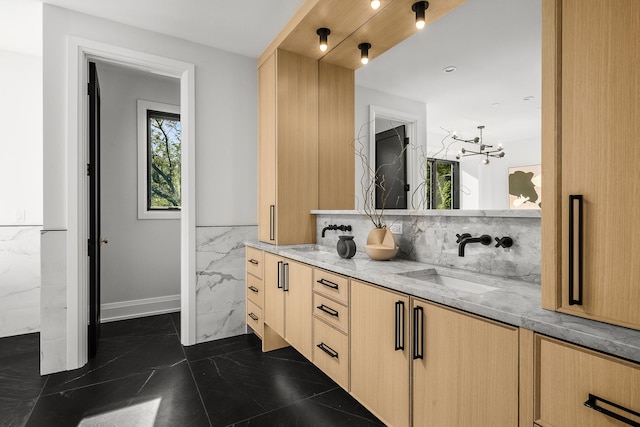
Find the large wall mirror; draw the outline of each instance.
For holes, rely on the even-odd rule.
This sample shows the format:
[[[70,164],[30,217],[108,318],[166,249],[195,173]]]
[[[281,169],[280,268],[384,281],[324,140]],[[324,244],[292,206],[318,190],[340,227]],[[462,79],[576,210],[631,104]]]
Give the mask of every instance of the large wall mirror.
[[[427,159],[434,158],[459,164],[454,191],[458,191],[458,206],[462,209],[509,209],[509,171],[540,164],[541,107],[541,0],[468,0],[463,5],[356,71],[356,97],[355,128],[371,159],[375,159],[375,134],[410,123],[407,128],[412,140],[407,151],[407,183],[412,190],[424,182],[428,170]],[[504,158],[469,155],[456,159],[456,155],[462,147],[468,151],[477,151],[478,147],[460,140],[480,137],[478,126],[482,126],[484,145],[503,146]],[[356,158],[356,194],[361,194],[360,178],[364,169]],[[408,202],[407,209],[423,209],[425,197],[420,195],[417,200]],[[452,139],[453,131],[458,135],[459,140]]]

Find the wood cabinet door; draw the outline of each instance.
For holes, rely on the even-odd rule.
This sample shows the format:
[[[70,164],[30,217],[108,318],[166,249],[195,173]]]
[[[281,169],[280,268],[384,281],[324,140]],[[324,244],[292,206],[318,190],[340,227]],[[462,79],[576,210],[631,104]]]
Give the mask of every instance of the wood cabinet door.
[[[536,352],[535,417],[535,422],[541,426],[566,427],[578,426],[583,427],[621,427],[640,424],[640,365],[582,348],[536,334],[535,342]],[[599,412],[595,407],[604,408]],[[592,407],[586,406],[587,401]]]
[[[293,261],[285,260],[285,281],[284,285],[285,305],[285,334],[284,338],[305,357],[310,360],[312,359],[312,351],[311,351],[312,339],[312,267]]]
[[[518,329],[485,319],[416,299],[412,299],[413,347],[413,426],[481,426],[510,427],[518,425]]]
[[[408,296],[357,281],[351,279],[351,327],[350,331],[351,343],[351,366],[350,375],[351,393],[366,407],[386,424],[393,426],[409,426],[409,397],[410,343],[408,339],[410,326],[408,317],[409,307],[409,300]]]
[[[263,310],[264,322],[281,337],[285,338],[284,307],[284,293],[283,289],[284,259],[275,255],[268,253],[264,253],[264,277],[263,281],[264,293],[264,305]]]
[[[557,198],[550,197],[549,213],[557,218],[542,227],[551,226],[560,242],[556,249],[552,243],[542,247],[546,254],[543,264],[545,270],[560,271],[561,292],[555,296],[557,306],[563,311],[629,327],[640,329],[640,265],[637,261],[640,250],[640,230],[637,226],[637,213],[640,208],[640,199],[636,196],[640,189],[640,152],[636,141],[640,131],[640,80],[638,76],[640,61],[638,46],[640,39],[640,3],[636,0],[556,0],[544,15],[558,21],[555,48],[555,68],[546,67],[545,74],[547,79],[550,70],[556,82],[547,99],[554,98],[550,108],[555,111],[553,129],[543,144],[554,146],[546,151],[555,159],[558,175],[550,171],[544,181],[554,186],[550,194],[557,194]],[[575,302],[570,301],[570,291]]]
[[[274,243],[276,234],[275,226],[276,192],[276,59],[274,53],[258,68],[258,190],[259,240],[268,243]]]

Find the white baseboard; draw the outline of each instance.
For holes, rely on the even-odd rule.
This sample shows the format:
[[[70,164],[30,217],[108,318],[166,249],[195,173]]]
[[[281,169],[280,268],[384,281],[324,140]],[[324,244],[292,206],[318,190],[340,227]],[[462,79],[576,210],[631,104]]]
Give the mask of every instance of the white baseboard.
[[[104,323],[141,317],[168,313],[180,311],[181,307],[180,294],[174,295],[134,300],[101,304],[101,323]]]

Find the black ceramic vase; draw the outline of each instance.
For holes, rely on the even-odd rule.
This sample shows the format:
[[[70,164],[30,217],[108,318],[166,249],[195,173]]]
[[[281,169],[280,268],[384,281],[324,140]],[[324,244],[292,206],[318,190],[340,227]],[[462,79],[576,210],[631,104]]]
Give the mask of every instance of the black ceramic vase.
[[[337,252],[341,258],[351,258],[355,255],[356,251],[356,245],[354,239],[353,241],[354,236],[348,235],[338,236],[339,240],[337,244]]]

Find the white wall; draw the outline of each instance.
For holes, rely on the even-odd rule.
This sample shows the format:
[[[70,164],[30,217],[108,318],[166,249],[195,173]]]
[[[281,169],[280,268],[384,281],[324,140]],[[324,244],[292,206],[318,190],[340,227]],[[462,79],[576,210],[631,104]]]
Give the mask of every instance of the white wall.
[[[0,50],[0,115],[0,127],[1,131],[0,146],[0,204],[0,225],[13,225],[18,226],[42,224],[42,74],[42,58],[34,56]],[[23,217],[20,221],[17,215]]]
[[[67,361],[73,358],[67,353],[66,311],[67,273],[66,247],[67,237],[67,167],[66,156],[67,124],[68,36],[74,36],[163,57],[195,64],[196,112],[195,122],[196,190],[196,226],[232,226],[257,224],[257,82],[256,60],[197,44],[78,13],[45,4],[43,8],[44,144],[44,233],[42,241],[42,299],[43,326],[41,334],[42,374],[67,369]],[[214,329],[220,325],[211,324]]]
[[[360,140],[363,146],[363,152],[369,154],[369,109],[370,105],[405,113],[414,116],[418,117],[417,128],[417,141],[411,142],[418,147],[426,145],[426,105],[425,103],[401,97],[360,86],[355,86],[355,138],[361,137]],[[362,205],[362,191],[361,180],[364,171],[361,159],[356,155],[355,162],[355,179],[356,209],[360,209]],[[407,151],[409,157],[412,155],[411,149]],[[410,158],[407,163],[411,163]]]
[[[178,79],[150,74],[110,64],[97,62],[97,66],[101,92],[101,222],[102,237],[109,240],[101,249],[101,303],[105,304],[144,299],[180,295],[180,221],[175,219],[138,219],[137,204],[137,99],[176,105],[180,105],[180,84]],[[148,309],[143,306],[130,307],[131,315],[143,313]],[[110,315],[108,309],[102,312],[102,319]]]
[[[0,146],[0,231],[0,337],[38,331],[40,327],[40,233],[42,220],[42,57],[0,50],[0,127],[1,131]]]

